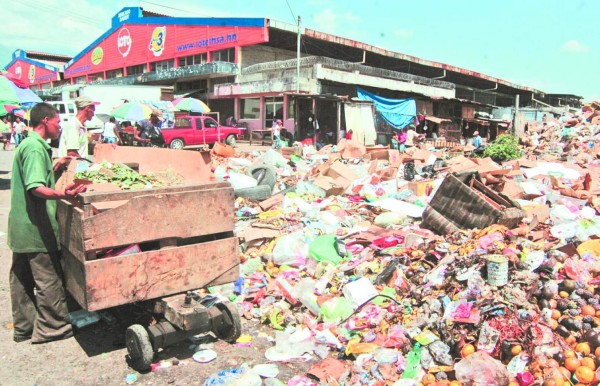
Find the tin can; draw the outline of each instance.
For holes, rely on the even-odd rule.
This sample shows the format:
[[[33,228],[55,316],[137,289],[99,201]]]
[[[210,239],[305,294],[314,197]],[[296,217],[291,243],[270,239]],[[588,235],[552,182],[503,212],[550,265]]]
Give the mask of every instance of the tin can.
[[[508,258],[502,255],[489,255],[487,258],[487,280],[490,285],[495,286],[502,286],[507,284],[508,280]]]

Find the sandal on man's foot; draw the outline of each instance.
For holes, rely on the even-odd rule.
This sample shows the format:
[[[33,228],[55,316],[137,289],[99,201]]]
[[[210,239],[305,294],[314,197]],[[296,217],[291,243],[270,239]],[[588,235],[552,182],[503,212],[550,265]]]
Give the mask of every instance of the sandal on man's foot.
[[[18,343],[26,341],[31,339],[31,335],[19,335],[15,334],[14,336],[13,334],[13,340]]]

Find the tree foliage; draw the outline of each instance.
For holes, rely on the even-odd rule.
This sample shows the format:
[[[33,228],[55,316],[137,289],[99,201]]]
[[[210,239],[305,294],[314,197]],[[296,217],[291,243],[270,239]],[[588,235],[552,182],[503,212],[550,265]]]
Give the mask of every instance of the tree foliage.
[[[517,137],[509,134],[504,134],[499,136],[489,145],[485,149],[483,153],[483,157],[489,157],[498,162],[516,159],[520,158],[523,154],[523,152],[519,145],[519,141]]]

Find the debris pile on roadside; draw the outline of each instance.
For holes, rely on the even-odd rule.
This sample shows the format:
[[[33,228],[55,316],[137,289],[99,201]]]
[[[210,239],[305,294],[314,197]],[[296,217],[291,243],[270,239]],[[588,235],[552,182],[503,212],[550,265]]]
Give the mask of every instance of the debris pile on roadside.
[[[437,149],[422,145],[404,153],[380,147],[367,148],[355,142],[342,140],[338,145],[320,149],[298,147],[213,159],[216,179],[230,181],[236,191],[237,235],[243,243],[241,274],[232,296],[245,318],[256,319],[274,328],[274,346],[265,352],[268,362],[310,361],[311,370],[288,381],[288,385],[344,384],[349,385],[538,385],[597,384],[600,380],[600,262],[599,171],[600,104],[594,102],[573,118],[529,125],[522,157],[498,163],[490,158],[473,158],[454,149]]]

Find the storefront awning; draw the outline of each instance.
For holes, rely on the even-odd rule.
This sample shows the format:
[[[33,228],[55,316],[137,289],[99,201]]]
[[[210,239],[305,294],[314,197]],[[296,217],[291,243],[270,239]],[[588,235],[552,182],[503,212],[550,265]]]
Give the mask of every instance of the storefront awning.
[[[450,119],[440,118],[432,116],[425,116],[425,119],[428,121],[438,124],[440,124],[444,122],[452,122]]]
[[[465,121],[471,123],[473,123],[484,126],[489,126],[491,122],[487,121],[478,119],[468,118],[464,118]]]

